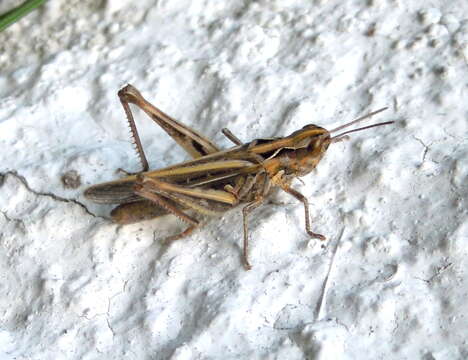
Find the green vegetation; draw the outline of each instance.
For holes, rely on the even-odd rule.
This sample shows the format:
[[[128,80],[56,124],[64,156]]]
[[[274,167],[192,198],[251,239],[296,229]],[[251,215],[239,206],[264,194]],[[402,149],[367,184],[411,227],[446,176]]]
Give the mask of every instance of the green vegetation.
[[[8,11],[0,16],[0,31],[2,31],[10,25],[14,24],[16,22],[26,15],[31,11],[43,4],[47,0],[28,0],[24,2],[24,3],[17,7]]]

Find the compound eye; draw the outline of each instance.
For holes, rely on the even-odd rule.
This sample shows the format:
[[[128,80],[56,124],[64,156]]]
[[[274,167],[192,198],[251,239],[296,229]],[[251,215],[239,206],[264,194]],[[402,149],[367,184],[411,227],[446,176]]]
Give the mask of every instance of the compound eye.
[[[313,138],[310,142],[308,146],[309,151],[313,149],[319,148],[324,146],[324,144],[328,141],[326,141],[329,136],[325,136],[322,134]]]

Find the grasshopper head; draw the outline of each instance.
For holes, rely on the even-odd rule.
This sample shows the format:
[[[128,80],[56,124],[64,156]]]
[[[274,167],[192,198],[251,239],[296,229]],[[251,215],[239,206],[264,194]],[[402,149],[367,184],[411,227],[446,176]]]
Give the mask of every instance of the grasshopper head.
[[[387,108],[383,108],[370,113],[349,123],[329,131],[313,124],[307,125],[302,129],[291,135],[293,138],[297,139],[296,143],[298,146],[293,150],[288,151],[286,161],[283,161],[283,166],[287,173],[296,176],[304,176],[313,170],[320,161],[331,143],[337,142],[348,139],[347,134],[383,125],[392,124],[394,121],[389,121],[375,124],[351,130],[345,131],[337,135],[331,136],[331,134],[348,127],[372,116],[386,109]]]
[[[306,147],[301,148],[289,153],[290,159],[291,157],[293,170],[296,176],[304,176],[313,170],[321,160],[331,142],[330,134],[326,129],[310,124],[312,125],[307,125],[302,129],[307,132],[309,130],[313,133],[306,139],[307,143]]]

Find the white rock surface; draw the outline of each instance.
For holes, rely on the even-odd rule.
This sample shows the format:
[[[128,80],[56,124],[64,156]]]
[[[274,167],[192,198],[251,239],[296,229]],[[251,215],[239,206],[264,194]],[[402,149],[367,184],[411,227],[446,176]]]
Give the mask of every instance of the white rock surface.
[[[467,281],[468,117],[468,4],[465,0],[420,2],[416,1],[163,1],[71,2],[52,1],[0,34],[0,190],[0,358],[8,359],[468,359]],[[116,178],[116,168],[138,171],[138,160],[132,148],[125,119],[116,92],[130,82],[161,109],[227,147],[219,129],[227,127],[243,140],[287,134],[311,122],[329,129],[386,104],[391,108],[373,121],[396,120],[396,125],[355,134],[350,141],[333,145],[315,172],[294,185],[311,200],[313,228],[329,237],[326,244],[308,239],[304,231],[303,207],[287,195],[280,195],[256,211],[250,222],[252,271],[246,273],[240,264],[242,218],[236,209],[187,238],[163,247],[160,241],[184,226],[171,217],[123,227],[108,221],[109,207],[92,204],[81,195],[87,186]],[[165,134],[140,114],[137,121],[152,168],[180,162],[185,156]],[[64,187],[61,177],[67,173],[77,188]]]

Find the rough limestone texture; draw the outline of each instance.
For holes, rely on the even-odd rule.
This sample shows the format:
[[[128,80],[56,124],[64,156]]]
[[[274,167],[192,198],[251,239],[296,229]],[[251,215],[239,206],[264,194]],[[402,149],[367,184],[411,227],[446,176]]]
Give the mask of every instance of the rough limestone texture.
[[[394,359],[460,360],[468,358],[468,253],[468,137],[468,1],[429,1],[188,1],[60,1],[52,1],[0,34],[0,358],[5,359]],[[110,206],[93,204],[82,196],[87,186],[123,176],[117,169],[140,170],[116,91],[129,82],[162,110],[206,135],[224,149],[232,145],[219,131],[226,126],[243,141],[272,136],[284,136],[311,123],[330,129],[385,105],[390,108],[367,123],[393,120],[396,124],[350,135],[350,140],[332,145],[316,170],[293,185],[310,200],[313,229],[327,236],[326,243],[307,238],[302,205],[287,194],[277,194],[250,216],[252,271],[241,268],[242,222],[240,208],[207,222],[206,226],[188,238],[164,245],[163,239],[186,226],[171,216],[127,226],[114,225],[109,219]],[[188,156],[162,131],[140,112],[136,118],[152,169],[186,160]],[[2,2],[3,11],[19,2]]]

